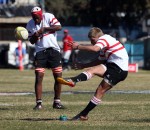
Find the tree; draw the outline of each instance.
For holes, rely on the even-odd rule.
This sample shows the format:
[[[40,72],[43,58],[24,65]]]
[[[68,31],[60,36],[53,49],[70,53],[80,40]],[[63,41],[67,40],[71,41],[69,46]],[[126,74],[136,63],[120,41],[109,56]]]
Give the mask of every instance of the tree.
[[[45,6],[47,11],[52,12],[54,13],[56,17],[60,20],[63,26],[99,26],[108,28],[109,27],[115,28],[119,26],[119,24],[123,22],[127,24],[128,26],[132,27],[133,24],[138,23],[145,12],[150,2],[149,0],[115,0],[117,1],[111,0],[74,0],[76,1],[68,0],[54,0],[56,1],[49,0],[45,0]]]

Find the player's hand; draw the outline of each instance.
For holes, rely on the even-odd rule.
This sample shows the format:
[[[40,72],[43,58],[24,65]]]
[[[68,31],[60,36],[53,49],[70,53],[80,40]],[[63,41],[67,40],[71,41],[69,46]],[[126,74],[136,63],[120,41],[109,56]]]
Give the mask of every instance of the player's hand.
[[[72,41],[68,41],[68,46],[72,47],[72,49],[77,49],[79,44],[76,42]]]
[[[38,38],[38,34],[36,33],[34,33],[31,37],[29,41],[32,43],[30,44],[33,44],[37,42]]]
[[[36,32],[31,36],[35,37],[39,37],[40,34],[37,32]]]
[[[39,35],[44,33],[45,31],[45,27],[41,27],[43,28],[40,28],[37,32]]]

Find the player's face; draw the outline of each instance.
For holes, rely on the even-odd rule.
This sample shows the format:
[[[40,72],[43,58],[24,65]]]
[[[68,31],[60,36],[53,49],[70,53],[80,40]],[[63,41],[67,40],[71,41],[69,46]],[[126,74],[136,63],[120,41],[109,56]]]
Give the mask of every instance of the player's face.
[[[67,36],[69,34],[66,32],[64,32],[64,35]]]
[[[33,14],[35,15],[32,15],[32,17],[36,24],[40,24],[41,20],[41,16],[37,14]]]
[[[92,45],[95,45],[98,40],[98,38],[96,37],[93,37],[89,38],[91,42]]]

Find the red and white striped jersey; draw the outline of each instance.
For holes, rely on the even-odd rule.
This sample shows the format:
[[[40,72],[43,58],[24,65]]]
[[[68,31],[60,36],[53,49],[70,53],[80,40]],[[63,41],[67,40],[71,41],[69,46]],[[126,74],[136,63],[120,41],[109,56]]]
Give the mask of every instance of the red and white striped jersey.
[[[108,61],[106,62],[113,63],[114,63],[118,65],[122,70],[127,71],[128,71],[128,58],[129,60],[127,52],[123,45],[117,40],[113,37],[107,34],[106,34],[100,37],[99,38],[96,44],[95,45],[95,46],[99,46],[101,49],[99,59],[104,59]]]
[[[61,25],[59,21],[57,20],[53,14],[49,13],[43,13],[43,18],[40,24],[35,24],[34,20],[32,19],[28,22],[26,27],[29,33],[29,39],[30,39],[32,35],[36,32],[42,27],[50,27],[54,25]],[[51,47],[56,50],[59,51],[60,51],[60,48],[57,42],[57,33],[55,32],[47,32],[43,34],[39,37],[39,38],[37,42],[35,44],[35,48],[36,52],[38,52],[46,49],[47,48]]]

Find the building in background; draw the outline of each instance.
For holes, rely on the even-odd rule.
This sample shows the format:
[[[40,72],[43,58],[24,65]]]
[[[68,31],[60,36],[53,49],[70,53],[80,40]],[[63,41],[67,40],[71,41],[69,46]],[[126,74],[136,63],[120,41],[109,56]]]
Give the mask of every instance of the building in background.
[[[16,40],[14,35],[14,31],[16,27],[21,26],[25,27],[27,22],[29,21],[31,13],[30,15],[30,13],[33,6],[39,6],[38,0],[0,0],[0,67],[3,68],[16,67],[16,65],[14,53],[15,49],[18,45],[18,41]],[[27,53],[25,54],[24,59],[23,65],[27,67],[28,69],[28,65],[32,62],[34,53],[34,47],[30,46],[29,42],[24,40],[22,46],[26,48],[27,49]],[[30,53],[32,52],[33,54]]]
[[[30,12],[34,5],[35,6],[40,6],[44,11],[45,9],[45,1],[43,0],[0,0],[0,67],[6,67],[8,63],[8,51],[10,50],[9,46],[11,42],[17,42],[14,36],[14,29],[19,26],[21,26],[26,27],[26,23],[31,19],[30,16]],[[139,66],[139,67],[143,68],[150,69],[150,55],[148,50],[150,42],[149,38],[150,32],[150,5],[149,5],[139,21],[141,24],[140,29],[136,26],[132,26],[132,29],[125,30],[127,27],[123,24],[119,26],[116,28],[111,28],[111,26],[108,28],[103,28],[104,32],[109,34],[116,35],[116,38],[121,39],[122,43],[127,44],[126,47],[129,48],[130,61],[131,63],[138,62]],[[73,37],[75,41],[78,41],[86,43],[88,43],[84,41],[88,41],[87,33],[91,27],[92,26],[63,26],[62,30],[58,32],[58,40],[60,44],[63,36],[63,31],[66,27],[68,29],[70,33]],[[27,44],[27,50],[29,54],[29,61],[31,61],[32,63],[33,58],[34,46],[30,46],[30,44]],[[138,51],[140,53],[135,53],[136,51],[133,51],[138,47],[142,51]],[[137,40],[140,38],[144,38],[142,37],[146,38],[142,42]],[[124,15],[119,15],[122,17],[126,16],[123,14]]]

